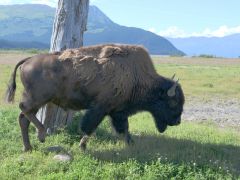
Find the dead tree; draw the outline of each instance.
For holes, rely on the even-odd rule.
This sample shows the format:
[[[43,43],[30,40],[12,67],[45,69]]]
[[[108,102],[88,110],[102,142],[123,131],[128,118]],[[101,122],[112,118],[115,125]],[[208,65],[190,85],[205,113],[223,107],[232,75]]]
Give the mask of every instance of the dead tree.
[[[89,0],[59,0],[54,22],[52,35],[51,42],[50,52],[61,51],[70,48],[77,48],[83,45],[83,34],[86,30],[88,13],[89,5]],[[43,107],[38,111],[37,115],[38,119],[42,122],[47,129],[49,133],[54,132],[57,128],[65,126],[72,122],[73,111],[65,111],[61,108],[53,104],[48,104]]]

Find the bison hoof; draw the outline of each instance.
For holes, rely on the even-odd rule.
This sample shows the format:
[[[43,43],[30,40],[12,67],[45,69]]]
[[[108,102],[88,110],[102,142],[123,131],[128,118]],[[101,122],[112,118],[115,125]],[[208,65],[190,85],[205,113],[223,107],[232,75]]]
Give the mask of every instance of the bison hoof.
[[[32,146],[26,146],[28,147],[23,147],[23,152],[31,152],[32,150]]]
[[[127,133],[125,139],[126,144],[129,145],[134,145],[134,141],[129,133]]]
[[[86,144],[84,143],[80,143],[80,145],[79,146],[82,151],[85,151],[86,149]]]
[[[45,129],[41,130],[38,130],[37,135],[38,138],[40,142],[43,142],[41,143],[45,142],[46,133]]]
[[[135,142],[134,141],[132,138],[130,138],[126,140],[126,144],[130,146],[130,145],[134,145]]]
[[[83,151],[87,150],[86,149],[88,138],[88,136],[86,135],[84,135],[80,141],[80,144],[79,145],[81,150]]]

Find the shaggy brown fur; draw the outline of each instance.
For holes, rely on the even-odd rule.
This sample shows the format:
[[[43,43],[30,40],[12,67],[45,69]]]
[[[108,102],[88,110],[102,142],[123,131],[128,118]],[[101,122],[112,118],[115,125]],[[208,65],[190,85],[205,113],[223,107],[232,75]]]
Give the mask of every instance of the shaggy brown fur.
[[[99,93],[97,97],[98,102],[106,102],[110,107],[114,108],[125,101],[130,97],[132,90],[135,84],[140,84],[144,87],[146,87],[146,89],[143,89],[143,94],[148,91],[147,87],[152,87],[152,84],[158,76],[154,68],[150,58],[147,52],[144,48],[140,46],[120,45],[116,45],[103,45],[99,46],[84,47],[77,49],[70,49],[63,52],[59,57],[60,61],[69,62],[72,66],[73,70],[71,70],[75,75],[74,79],[78,80],[80,82],[84,82],[84,86],[88,89],[98,89]]]

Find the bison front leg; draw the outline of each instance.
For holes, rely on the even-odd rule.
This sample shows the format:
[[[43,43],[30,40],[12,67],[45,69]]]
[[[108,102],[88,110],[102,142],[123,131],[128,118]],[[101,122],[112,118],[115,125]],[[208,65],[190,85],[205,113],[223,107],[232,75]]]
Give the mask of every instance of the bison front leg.
[[[30,122],[24,115],[23,113],[20,113],[19,118],[19,123],[21,130],[22,138],[24,146],[24,149],[22,149],[26,152],[27,151],[31,151],[32,149],[32,147],[30,143],[28,130]]]
[[[110,115],[111,119],[111,123],[113,128],[117,134],[125,136],[124,137],[125,141],[127,145],[130,145],[134,143],[134,141],[133,141],[129,132],[129,127],[127,115],[126,117],[124,114],[120,113],[113,113],[111,114]]]
[[[90,109],[86,111],[85,115],[84,115],[80,125],[81,130],[84,134],[84,135],[80,141],[80,145],[79,145],[82,150],[86,150],[87,142],[90,135],[95,131],[97,127],[101,122],[106,114],[106,112],[104,108],[100,107],[96,107],[91,109]]]

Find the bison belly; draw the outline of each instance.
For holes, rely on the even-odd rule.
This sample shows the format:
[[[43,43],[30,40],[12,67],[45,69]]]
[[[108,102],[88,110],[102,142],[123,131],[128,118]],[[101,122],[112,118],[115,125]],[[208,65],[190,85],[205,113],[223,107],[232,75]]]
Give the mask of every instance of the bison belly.
[[[88,109],[93,104],[94,100],[94,98],[87,95],[83,93],[78,91],[77,93],[76,91],[71,93],[70,93],[65,96],[62,96],[58,97],[53,100],[53,103],[61,107],[66,110],[70,109],[75,110]]]

